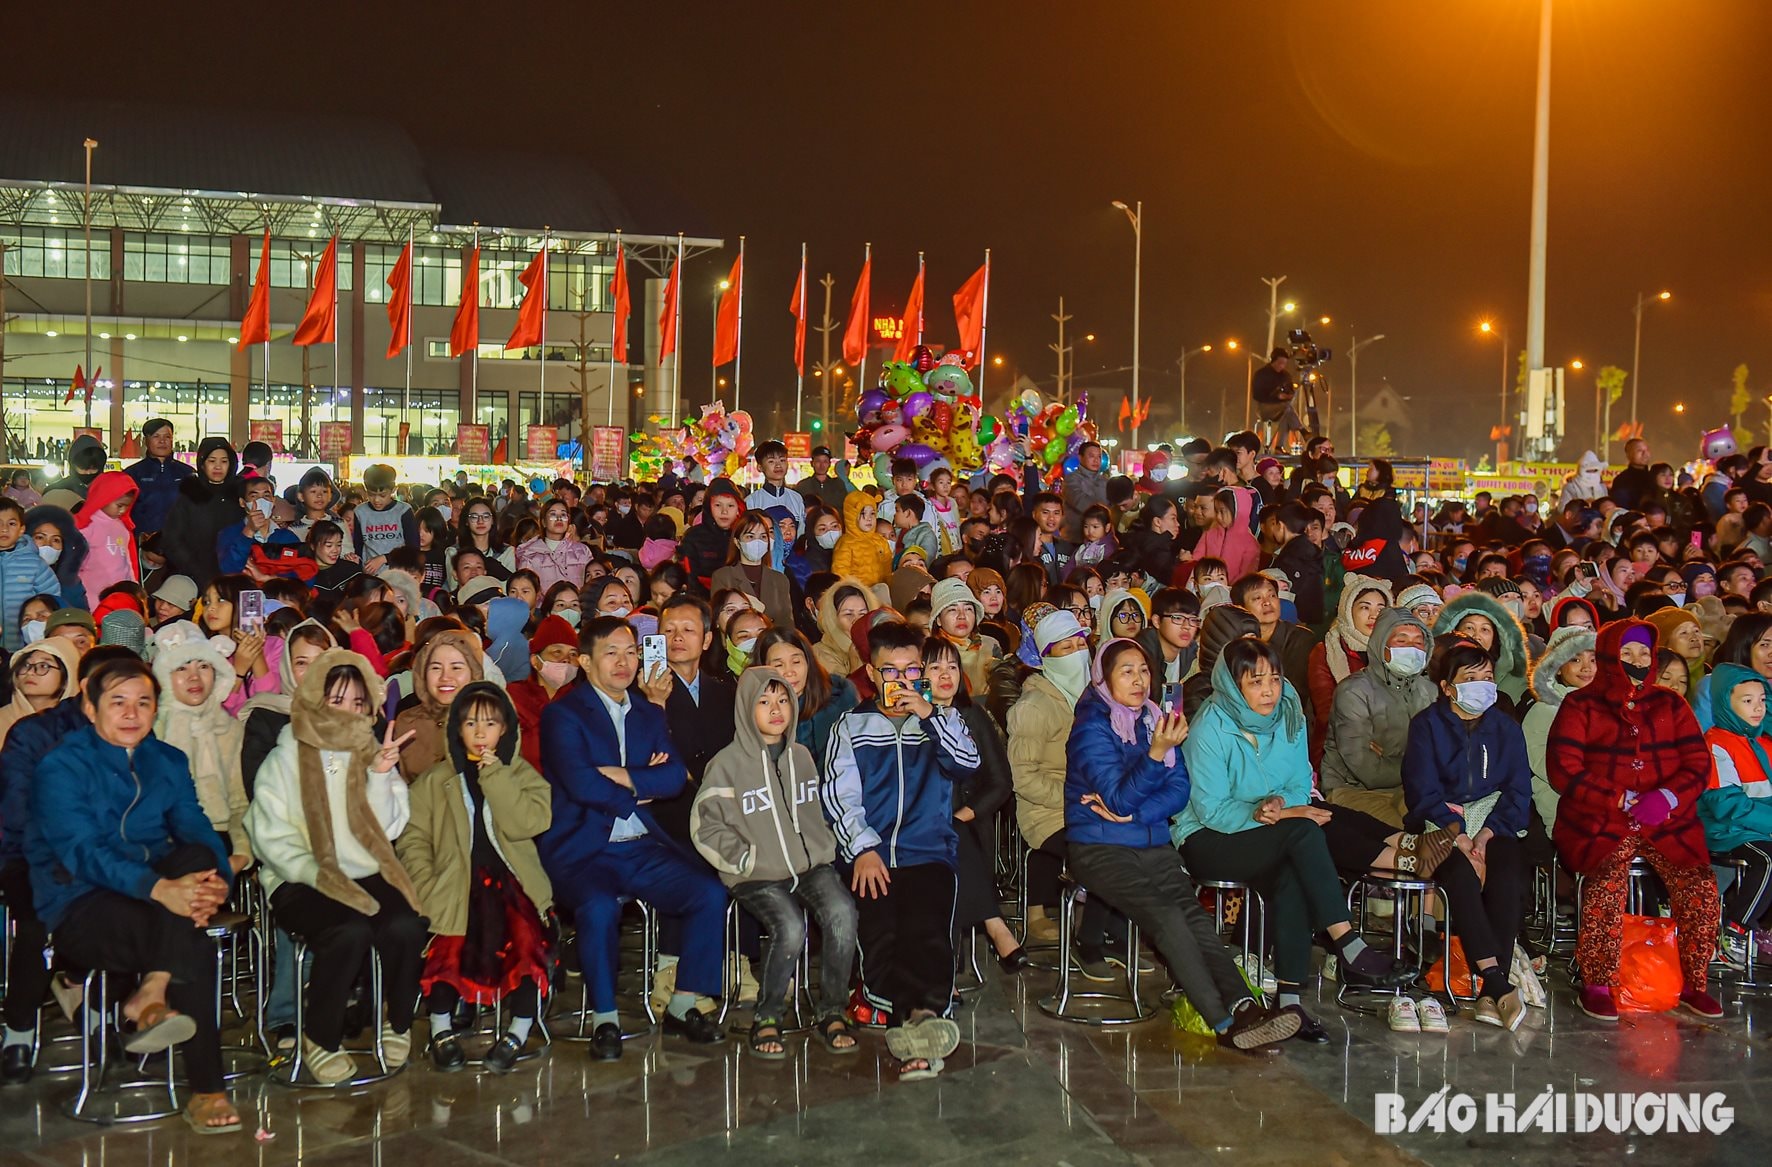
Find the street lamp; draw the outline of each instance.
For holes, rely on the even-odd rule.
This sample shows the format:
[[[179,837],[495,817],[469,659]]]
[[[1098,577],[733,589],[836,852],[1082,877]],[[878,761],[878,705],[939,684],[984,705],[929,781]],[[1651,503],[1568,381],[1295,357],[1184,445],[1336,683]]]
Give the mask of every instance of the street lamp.
[[[1125,213],[1135,233],[1134,315],[1133,326],[1132,389],[1132,443],[1134,448],[1140,448],[1138,438],[1140,393],[1139,388],[1142,236],[1142,200],[1138,201],[1134,207],[1129,207],[1124,201],[1114,200],[1112,205]]]
[[[1186,374],[1187,362],[1191,357],[1212,351],[1213,347],[1210,343],[1185,351],[1177,361],[1180,371],[1180,403],[1178,427],[1183,432],[1187,432],[1186,417]],[[1230,344],[1235,348],[1235,341]]]
[[[1659,301],[1667,301],[1671,299],[1671,292],[1665,290],[1653,296],[1640,292],[1634,306],[1635,326],[1635,337],[1633,347],[1633,360],[1630,378],[1632,403],[1631,408],[1631,423],[1634,430],[1638,420],[1639,372],[1640,350],[1643,310],[1646,305]]]
[[[1507,400],[1508,392],[1507,376],[1508,368],[1509,342],[1505,324],[1499,327],[1487,319],[1479,323],[1479,331],[1485,335],[1499,335],[1501,342],[1500,378],[1500,428],[1505,429],[1508,424]],[[1506,438],[1498,439],[1497,460],[1497,472],[1500,467],[1502,446]]]
[[[1350,393],[1349,397],[1350,419],[1350,455],[1357,455],[1357,355],[1362,348],[1384,339],[1386,334],[1379,334],[1362,341],[1356,340],[1351,345],[1348,351],[1350,366]]]

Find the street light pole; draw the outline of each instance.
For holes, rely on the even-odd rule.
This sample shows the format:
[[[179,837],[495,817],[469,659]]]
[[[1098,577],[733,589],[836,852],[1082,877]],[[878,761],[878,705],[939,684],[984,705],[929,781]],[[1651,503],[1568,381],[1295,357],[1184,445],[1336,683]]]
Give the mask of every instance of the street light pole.
[[[1350,391],[1349,395],[1350,417],[1350,456],[1357,456],[1357,355],[1362,348],[1384,339],[1386,334],[1379,334],[1362,341],[1356,340],[1350,336],[1351,343],[1348,353],[1350,368]]]
[[[1634,307],[1635,331],[1633,346],[1633,359],[1630,376],[1631,392],[1631,409],[1630,420],[1634,431],[1638,421],[1639,373],[1640,350],[1643,310],[1645,306],[1658,300],[1665,301],[1671,298],[1671,292],[1664,291],[1652,296],[1642,293],[1638,294]]]
[[[1552,17],[1552,0],[1540,0],[1540,26],[1535,115],[1528,304],[1526,347],[1528,371],[1544,368],[1544,329],[1546,294],[1550,84]]]
[[[1142,449],[1139,440],[1139,415],[1140,393],[1139,372],[1140,352],[1141,282],[1142,241],[1142,200],[1137,201],[1135,207],[1129,208],[1124,202],[1116,200],[1113,205],[1125,212],[1134,230],[1135,236],[1135,259],[1132,382],[1132,444],[1135,449]]]
[[[1178,360],[1180,372],[1180,394],[1178,427],[1182,433],[1187,433],[1186,418],[1186,373],[1187,363],[1190,357],[1211,351],[1213,346],[1209,343],[1190,350],[1186,350]]]
[[[1275,278],[1262,277],[1263,282],[1270,287],[1270,305],[1268,313],[1268,327],[1266,347],[1264,351],[1264,356],[1272,353],[1275,342],[1277,322],[1277,318],[1280,312],[1277,296],[1277,289],[1288,277],[1283,275]]]

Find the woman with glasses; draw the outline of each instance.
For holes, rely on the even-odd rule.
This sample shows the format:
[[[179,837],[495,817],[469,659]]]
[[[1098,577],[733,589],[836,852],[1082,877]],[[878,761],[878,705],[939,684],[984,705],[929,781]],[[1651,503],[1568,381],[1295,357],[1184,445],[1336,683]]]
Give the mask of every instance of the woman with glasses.
[[[515,551],[500,536],[492,503],[484,498],[477,498],[469,503],[461,515],[457,541],[447,552],[450,579],[454,580],[454,557],[460,549],[471,549],[481,552],[486,564],[486,573],[502,583],[508,581],[515,569]]]
[[[0,746],[4,743],[13,725],[74,695],[77,690],[76,674],[80,658],[72,641],[62,636],[36,641],[14,655],[10,663],[13,693],[12,699],[0,712]]]

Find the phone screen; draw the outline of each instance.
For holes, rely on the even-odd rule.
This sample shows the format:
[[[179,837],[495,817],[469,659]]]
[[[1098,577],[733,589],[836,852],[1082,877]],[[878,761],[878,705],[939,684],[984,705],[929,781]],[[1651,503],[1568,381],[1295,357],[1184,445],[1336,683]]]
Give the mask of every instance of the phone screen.
[[[1181,712],[1183,708],[1183,685],[1179,682],[1166,684],[1164,687],[1162,704],[1167,712]]]
[[[240,632],[248,634],[263,632],[265,623],[265,593],[258,589],[247,589],[240,592],[235,607],[235,626]]]

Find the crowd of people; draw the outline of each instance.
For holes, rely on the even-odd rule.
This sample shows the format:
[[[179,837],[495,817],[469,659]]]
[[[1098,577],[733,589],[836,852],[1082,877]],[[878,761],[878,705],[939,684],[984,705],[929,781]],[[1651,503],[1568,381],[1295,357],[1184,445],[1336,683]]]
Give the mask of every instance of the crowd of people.
[[[1446,1032],[1444,1006],[1352,924],[1343,882],[1370,872],[1432,879],[1420,965],[1459,948],[1473,975],[1475,1021],[1515,1029],[1541,989],[1519,941],[1536,868],[1551,871],[1562,911],[1579,895],[1579,1007],[1613,1021],[1631,861],[1646,861],[1677,927],[1687,1011],[1720,1017],[1705,980],[1713,955],[1772,954],[1772,579],[1772,451],[1730,456],[1685,485],[1639,441],[1610,487],[1583,467],[1558,500],[1488,497],[1406,508],[1382,459],[1349,484],[1328,440],[1314,437],[1291,475],[1248,433],[1178,451],[1165,481],[1111,475],[1092,441],[1062,482],[877,459],[878,486],[858,486],[823,447],[796,484],[780,441],[756,448],[756,487],[669,473],[654,483],[402,483],[382,464],[345,483],[317,468],[278,484],[269,448],[203,437],[193,465],[173,456],[173,425],[159,418],[141,427],[147,456],[118,472],[76,441],[66,479],[11,482],[0,499],[0,888],[13,921],[0,1082],[31,1079],[44,1000],[68,1001],[82,969],[131,977],[119,1023],[130,1054],[182,1048],[195,1130],[239,1129],[223,1083],[208,921],[229,907],[263,902],[275,940],[267,1023],[316,1083],[348,1083],[366,1069],[344,1044],[369,951],[380,958],[380,1055],[391,1069],[412,1059],[415,1020],[435,1070],[463,1068],[463,1009],[502,1002],[509,1019],[481,1064],[504,1073],[526,1052],[567,967],[583,976],[592,1058],[622,1057],[620,922],[631,900],[661,920],[651,997],[667,1039],[718,1043],[718,998],[752,1009],[748,1053],[786,1059],[784,1013],[809,930],[821,954],[812,1033],[832,1057],[856,1053],[861,1027],[880,1025],[901,1079],[933,1078],[956,1048],[956,937],[978,928],[1010,977],[1034,967],[1026,948],[1055,941],[1063,881],[1087,890],[1066,959],[1088,981],[1115,980],[1131,921],[1224,1048],[1252,1053],[1330,1037],[1305,1002],[1318,975],[1390,993],[1393,1030]],[[1264,898],[1270,954],[1232,960],[1195,881],[1240,881]],[[1004,837],[1027,849],[1025,920],[1005,920],[997,851]],[[737,960],[726,952],[729,907],[737,905]]]

